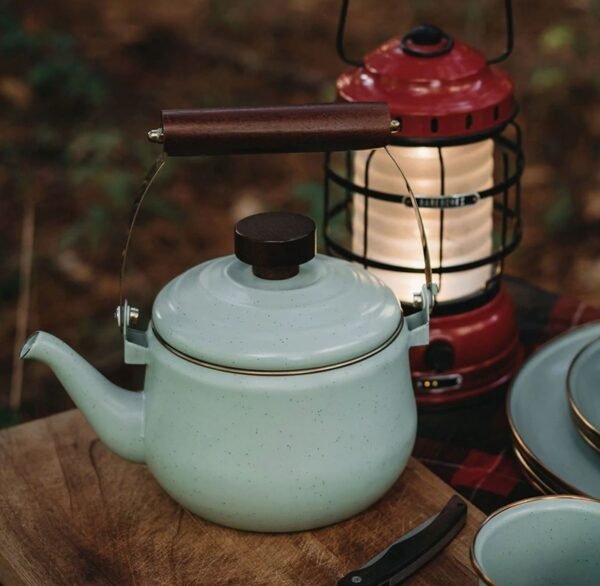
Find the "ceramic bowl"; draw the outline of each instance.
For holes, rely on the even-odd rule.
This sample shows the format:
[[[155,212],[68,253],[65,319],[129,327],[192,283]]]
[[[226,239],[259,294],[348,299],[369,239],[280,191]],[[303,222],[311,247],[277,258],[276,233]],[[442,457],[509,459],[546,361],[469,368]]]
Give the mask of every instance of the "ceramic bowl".
[[[593,586],[600,584],[600,501],[576,496],[545,496],[522,501],[509,505],[488,517],[476,534],[471,549],[472,562],[479,577],[479,585],[512,586]]]

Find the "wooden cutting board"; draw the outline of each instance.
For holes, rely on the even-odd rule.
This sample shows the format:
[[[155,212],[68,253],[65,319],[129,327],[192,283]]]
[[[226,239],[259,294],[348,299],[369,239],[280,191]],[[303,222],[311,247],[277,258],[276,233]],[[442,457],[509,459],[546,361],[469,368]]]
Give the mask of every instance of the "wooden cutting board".
[[[441,509],[454,491],[414,459],[391,491],[373,507],[349,521],[315,531],[281,535],[245,533],[211,524],[182,509],[162,491],[145,466],[125,462],[103,446],[77,409],[0,432],[0,580],[5,586],[18,585],[93,584],[244,586],[334,586],[341,576],[358,567],[407,531]],[[477,582],[468,562],[471,538],[485,515],[470,505],[467,525],[446,550],[407,583],[412,585],[445,586],[473,584]]]

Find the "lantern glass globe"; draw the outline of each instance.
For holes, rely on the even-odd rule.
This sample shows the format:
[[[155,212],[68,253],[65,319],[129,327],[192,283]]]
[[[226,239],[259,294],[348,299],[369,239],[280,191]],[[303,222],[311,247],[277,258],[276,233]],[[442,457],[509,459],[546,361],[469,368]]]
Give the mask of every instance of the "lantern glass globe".
[[[446,147],[388,147],[406,176],[415,195],[431,197],[477,193],[493,186],[494,160],[494,143],[490,139],[465,145]],[[352,235],[352,249],[356,254],[385,263],[416,268],[423,268],[423,252],[414,210],[406,205],[369,198],[367,212],[367,248],[365,252],[365,196],[356,193],[353,197]],[[421,208],[433,266],[440,266],[440,235],[443,267],[475,261],[492,253],[493,219],[493,197],[488,197],[468,206],[457,208],[448,208],[443,211],[443,234],[440,229],[442,214],[440,209]],[[447,302],[470,296],[484,289],[492,274],[491,264],[475,269],[442,275],[438,301]],[[378,149],[370,160],[368,188],[382,192],[408,195],[403,178],[383,149]],[[400,301],[411,303],[415,292],[420,291],[424,275],[369,268],[394,290]],[[357,151],[354,158],[354,183],[365,187],[365,168],[371,151]]]

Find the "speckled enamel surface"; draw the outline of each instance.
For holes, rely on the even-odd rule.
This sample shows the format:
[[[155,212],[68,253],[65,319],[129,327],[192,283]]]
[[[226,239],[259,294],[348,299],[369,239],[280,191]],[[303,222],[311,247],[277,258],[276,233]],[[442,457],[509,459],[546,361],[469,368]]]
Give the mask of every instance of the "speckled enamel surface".
[[[209,520],[239,529],[274,532],[304,530],[331,524],[358,513],[380,498],[403,472],[415,442],[417,416],[408,360],[408,346],[426,343],[428,336],[428,303],[421,312],[410,315],[396,337],[391,337],[400,322],[401,310],[391,290],[363,270],[338,260],[320,256],[303,266],[298,276],[284,281],[264,281],[253,276],[249,267],[229,256],[193,269],[163,289],[153,309],[161,335],[180,350],[219,364],[284,371],[343,362],[381,347],[377,353],[346,366],[313,372],[265,374],[239,374],[199,365],[175,354],[155,336],[152,322],[145,333],[127,329],[124,341],[126,363],[146,365],[144,391],[133,393],[111,383],[59,339],[42,332],[30,337],[21,356],[48,363],[105,444],[122,457],[138,462],[145,462],[161,486],[184,507]]]
[[[404,469],[413,447],[416,431],[416,406],[410,382],[407,349],[408,335],[402,336],[380,353],[354,365],[321,373],[270,377],[226,373],[201,367],[176,357],[150,335],[151,362],[147,368],[145,391],[145,448],[147,464],[158,481],[173,498],[198,515],[221,524],[254,531],[296,531],[330,524],[356,514],[378,499],[388,490]]]
[[[54,336],[45,332],[35,332],[26,342],[21,351],[21,359],[36,360],[49,365],[76,405],[82,412],[101,440],[111,449],[122,457],[135,462],[144,462],[144,393],[128,391],[119,387],[108,380],[73,349]]]
[[[415,440],[417,416],[408,360],[408,344],[421,343],[426,323],[411,329],[411,322],[387,347],[366,359],[340,368],[318,372],[269,376],[225,372],[197,365],[175,355],[155,338],[150,325],[142,346],[126,341],[126,355],[135,356],[136,364],[147,364],[144,391],[134,392],[121,389],[105,378],[72,349],[52,335],[40,331],[29,338],[22,351],[22,358],[41,360],[51,367],[104,443],[120,456],[138,462],[145,462],[162,487],[183,506],[208,520],[240,529],[271,532],[303,530],[331,524],[358,513],[380,498],[392,485],[405,468]]]
[[[587,500],[555,497],[548,499],[536,499],[507,509],[491,519],[483,526],[474,543],[474,555],[486,575],[498,586],[594,586],[600,583],[600,503]]]
[[[167,284],[156,298],[153,309],[153,322],[160,337],[182,353],[209,363],[250,370],[289,370],[310,368],[334,364],[363,355],[383,344],[396,330],[401,318],[401,309],[392,291],[379,280],[357,265],[318,254],[313,260],[301,266],[299,274],[292,278],[278,281],[264,280],[253,275],[251,267],[232,256],[224,257],[198,265]]]
[[[74,351],[52,335],[38,331],[24,346],[22,356],[49,364],[104,443],[123,458],[146,463],[157,480],[174,499],[193,512],[216,523],[252,531],[297,531],[331,524],[358,513],[380,498],[392,485],[406,466],[416,435],[416,409],[408,361],[408,344],[423,335],[421,330],[413,336],[407,327],[391,344],[377,354],[349,366],[320,372],[271,376],[230,373],[200,366],[175,355],[155,338],[149,326],[146,345],[136,347],[136,363],[146,363],[144,392],[130,392],[113,385]]]

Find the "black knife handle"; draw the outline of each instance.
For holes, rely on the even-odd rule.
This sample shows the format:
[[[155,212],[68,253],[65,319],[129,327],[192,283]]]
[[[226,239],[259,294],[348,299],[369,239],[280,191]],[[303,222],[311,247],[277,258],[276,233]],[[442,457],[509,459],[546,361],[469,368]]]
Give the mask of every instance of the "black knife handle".
[[[433,521],[426,527],[414,535],[401,542],[394,544],[382,557],[372,564],[359,570],[351,572],[338,581],[338,586],[395,586],[405,580],[437,555],[458,533],[466,523],[467,506],[459,496],[453,496]]]

